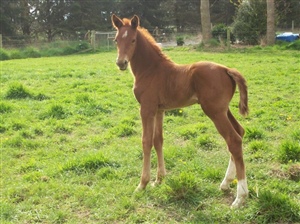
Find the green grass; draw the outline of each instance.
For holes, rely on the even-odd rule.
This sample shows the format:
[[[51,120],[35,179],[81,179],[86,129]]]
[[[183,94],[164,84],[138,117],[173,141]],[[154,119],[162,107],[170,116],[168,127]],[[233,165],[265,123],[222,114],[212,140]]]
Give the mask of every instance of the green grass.
[[[139,106],[132,93],[133,78],[129,71],[120,72],[115,65],[116,52],[109,52],[96,54],[59,57],[9,60],[0,62],[1,69],[0,96],[1,180],[0,223],[188,223],[300,223],[300,165],[299,158],[300,136],[299,128],[300,124],[300,52],[271,49],[252,49],[219,53],[199,52],[187,49],[178,49],[167,49],[167,54],[178,63],[189,63],[201,60],[211,60],[237,69],[248,79],[250,115],[245,119],[238,114],[238,93],[231,102],[231,109],[246,130],[244,141],[244,152],[249,184],[250,195],[245,206],[239,210],[231,210],[230,206],[236,193],[236,180],[231,184],[232,188],[230,192],[222,192],[218,189],[228,164],[229,154],[224,143],[211,122],[197,105],[169,112],[165,115],[164,130],[164,147],[167,175],[162,185],[155,187],[148,186],[144,192],[133,193],[139,181],[142,163],[141,136],[141,122],[139,116]],[[153,151],[152,160],[152,181],[155,177],[157,160]]]

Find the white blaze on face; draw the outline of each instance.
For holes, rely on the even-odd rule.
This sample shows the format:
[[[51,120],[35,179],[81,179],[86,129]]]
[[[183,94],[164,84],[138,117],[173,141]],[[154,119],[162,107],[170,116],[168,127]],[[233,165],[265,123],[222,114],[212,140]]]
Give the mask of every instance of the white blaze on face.
[[[128,35],[128,31],[126,30],[122,36],[122,38],[126,38]]]

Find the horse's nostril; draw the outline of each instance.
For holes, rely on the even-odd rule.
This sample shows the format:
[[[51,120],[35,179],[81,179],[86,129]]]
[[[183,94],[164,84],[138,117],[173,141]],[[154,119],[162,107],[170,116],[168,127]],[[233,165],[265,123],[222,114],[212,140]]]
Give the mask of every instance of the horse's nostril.
[[[117,66],[121,69],[119,70],[126,70],[128,66],[128,62],[129,64],[128,60],[118,60],[118,58],[116,62]]]

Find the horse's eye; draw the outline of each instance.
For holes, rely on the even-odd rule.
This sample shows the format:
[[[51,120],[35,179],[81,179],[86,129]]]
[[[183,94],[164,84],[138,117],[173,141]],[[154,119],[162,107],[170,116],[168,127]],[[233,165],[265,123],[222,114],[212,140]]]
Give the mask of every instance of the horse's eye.
[[[132,43],[135,43],[136,40],[134,39],[133,38]]]

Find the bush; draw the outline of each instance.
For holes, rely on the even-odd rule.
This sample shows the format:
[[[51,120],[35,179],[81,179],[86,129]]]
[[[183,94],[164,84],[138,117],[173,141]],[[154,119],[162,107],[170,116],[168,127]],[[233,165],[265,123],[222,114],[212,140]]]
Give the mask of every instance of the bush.
[[[10,58],[13,59],[19,59],[23,58],[23,57],[20,51],[18,50],[12,50],[10,53]]]
[[[66,46],[68,47],[64,47],[62,53],[64,55],[70,55],[75,53],[78,51],[76,49],[70,46]]]
[[[289,44],[288,44],[286,48],[288,49],[295,50],[300,50],[300,40],[298,40],[293,42]]]
[[[214,26],[212,30],[212,34],[213,38],[219,40],[219,39],[226,40],[227,40],[227,30],[229,29],[231,29],[224,24],[222,23],[220,24],[218,24]],[[230,32],[230,39],[231,43],[234,43],[235,39],[235,38],[232,32]]]
[[[10,58],[9,55],[5,50],[1,49],[0,50],[0,61],[7,60],[11,59]]]
[[[178,37],[176,38],[177,44],[177,46],[183,46],[184,42],[184,38],[182,37]]]
[[[48,49],[43,49],[41,53],[42,53],[42,56],[47,57],[55,56],[59,56],[63,55],[63,49],[59,48],[50,48]]]
[[[76,46],[76,50],[79,51],[81,51],[86,50],[90,48],[90,44],[87,42],[81,42]]]
[[[207,44],[211,47],[218,47],[220,44],[218,40],[213,38],[209,40],[208,40]]]
[[[26,58],[37,58],[41,57],[41,55],[38,50],[32,47],[27,47],[29,48],[25,48],[22,52],[22,53],[25,57]]]
[[[265,14],[266,10],[266,1],[248,0],[250,1],[243,1],[238,10],[237,15],[234,21],[233,26],[233,32],[237,39],[247,44],[255,45],[259,43],[259,39],[266,34],[267,23]]]

